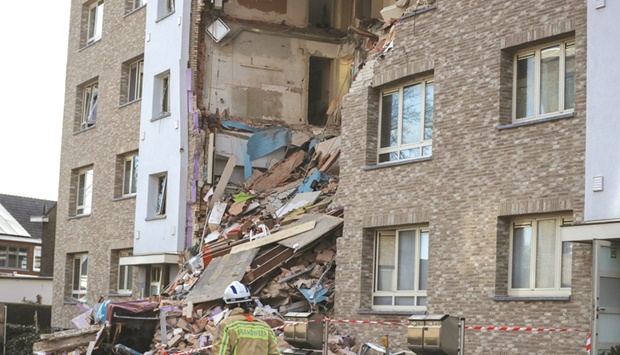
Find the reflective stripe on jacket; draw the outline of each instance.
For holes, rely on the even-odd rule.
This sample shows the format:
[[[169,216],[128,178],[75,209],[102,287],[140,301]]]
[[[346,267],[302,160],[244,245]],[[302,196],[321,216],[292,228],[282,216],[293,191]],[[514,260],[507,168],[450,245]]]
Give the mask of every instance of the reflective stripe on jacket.
[[[275,333],[268,324],[260,320],[245,316],[242,308],[234,308],[229,316],[218,323],[216,336],[213,343],[212,352],[213,355],[279,355],[280,353]]]

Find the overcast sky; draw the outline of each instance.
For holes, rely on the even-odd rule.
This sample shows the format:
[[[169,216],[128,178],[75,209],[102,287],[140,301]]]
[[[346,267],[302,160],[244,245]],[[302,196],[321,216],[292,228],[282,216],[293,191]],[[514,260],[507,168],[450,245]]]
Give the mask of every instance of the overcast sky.
[[[44,0],[22,1],[6,1],[3,6],[5,16],[0,23],[0,46],[2,50],[3,74],[0,83],[0,102],[2,106],[2,112],[0,116],[0,194],[6,194],[53,200],[57,200],[58,190],[60,149],[64,97],[67,48],[69,26],[70,0],[60,0],[54,1]]]

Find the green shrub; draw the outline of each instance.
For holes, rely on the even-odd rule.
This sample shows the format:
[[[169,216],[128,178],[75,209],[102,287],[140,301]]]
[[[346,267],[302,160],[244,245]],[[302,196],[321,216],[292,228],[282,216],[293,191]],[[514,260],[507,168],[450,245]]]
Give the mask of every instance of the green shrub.
[[[33,352],[33,343],[40,341],[40,333],[37,332],[34,326],[28,326],[17,324],[12,324],[8,323],[6,330],[7,330],[6,337],[7,341],[6,346],[6,354],[17,355],[31,355]]]

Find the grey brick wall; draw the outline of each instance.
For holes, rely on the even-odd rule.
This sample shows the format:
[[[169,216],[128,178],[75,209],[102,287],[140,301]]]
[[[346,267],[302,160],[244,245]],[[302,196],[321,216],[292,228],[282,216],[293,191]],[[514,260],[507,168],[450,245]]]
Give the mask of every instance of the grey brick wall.
[[[335,317],[342,319],[361,319],[399,321],[406,319],[408,314],[377,314],[371,312],[373,229],[377,227],[413,223],[428,223],[430,230],[428,312],[462,316],[471,325],[479,325],[589,328],[591,280],[591,246],[579,244],[574,247],[571,297],[569,301],[494,301],[493,296],[506,295],[508,276],[508,220],[510,216],[537,213],[568,212],[578,223],[583,213],[584,180],[586,52],[585,1],[555,0],[544,2],[490,0],[481,2],[461,1],[438,1],[436,9],[403,20],[397,25],[394,48],[381,59],[369,61],[358,75],[343,103],[341,171],[338,198],[346,209],[343,237],[338,240]],[[511,122],[512,92],[512,58],[515,50],[565,37],[576,39],[576,85],[574,117],[504,129],[497,129]],[[429,73],[434,74],[435,90],[433,154],[430,160],[373,168],[376,163],[379,95],[382,87]],[[514,354],[583,353],[587,332],[487,332],[466,330],[466,349],[469,354]],[[401,326],[363,325],[337,325],[344,334],[355,334],[360,341],[380,342],[380,335],[389,334],[394,349],[406,347],[406,328]]]
[[[71,292],[72,265],[69,259],[73,253],[89,252],[87,304],[94,305],[101,295],[106,297],[117,280],[110,280],[117,275],[116,265],[111,266],[113,249],[132,248],[133,242],[135,199],[116,199],[114,195],[117,156],[138,149],[140,114],[140,101],[121,106],[121,87],[123,63],[144,53],[145,8],[126,15],[126,2],[105,1],[104,7],[102,39],[84,48],[86,23],[84,10],[92,1],[73,0],[71,8],[71,23],[69,32],[60,171],[59,196],[57,210],[57,220],[52,319],[52,327],[70,328],[69,320],[80,313],[75,305],[66,302]],[[99,97],[96,126],[81,132],[75,130],[75,120],[81,99],[79,87],[93,78],[98,78]],[[90,216],[74,218],[75,194],[72,171],[83,166],[93,166],[94,172],[92,211]]]

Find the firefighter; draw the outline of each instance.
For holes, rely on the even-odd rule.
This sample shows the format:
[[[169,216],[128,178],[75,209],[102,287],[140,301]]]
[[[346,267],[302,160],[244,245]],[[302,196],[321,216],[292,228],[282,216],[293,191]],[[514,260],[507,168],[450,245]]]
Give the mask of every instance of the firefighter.
[[[225,290],[223,298],[224,302],[230,307],[234,307],[228,316],[219,322],[215,338],[213,342],[212,355],[279,355],[280,353],[275,333],[268,324],[261,320],[256,319],[252,316],[253,306],[253,301],[248,287],[237,281],[230,284]]]

